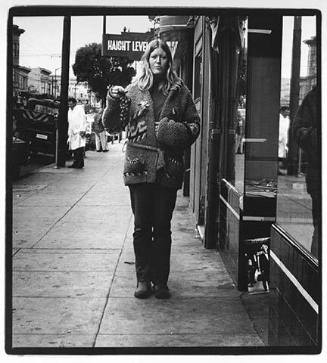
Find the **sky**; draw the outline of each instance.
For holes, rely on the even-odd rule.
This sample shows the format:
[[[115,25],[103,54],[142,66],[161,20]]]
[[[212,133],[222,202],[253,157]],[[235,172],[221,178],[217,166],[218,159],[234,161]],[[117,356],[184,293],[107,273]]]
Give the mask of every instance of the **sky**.
[[[15,17],[13,21],[14,24],[25,30],[20,39],[20,65],[32,68],[37,67],[46,68],[54,73],[61,74],[61,56],[63,26],[63,17]],[[76,51],[87,44],[95,42],[102,43],[103,20],[103,16],[87,16],[81,17],[71,16],[71,44],[70,65],[74,64]],[[146,32],[151,28],[151,24],[147,16],[106,16],[106,33],[115,34],[120,34],[124,26],[132,32]],[[70,77],[73,76],[72,68],[70,68]]]
[[[14,24],[25,30],[20,39],[20,64],[27,67],[40,67],[48,69],[53,73],[60,74],[61,70],[61,54],[63,23],[63,17],[14,17]],[[70,65],[74,64],[76,50],[85,45],[94,42],[101,43],[102,36],[103,22],[102,16],[96,16],[74,17],[71,18],[71,46]],[[125,25],[131,32],[145,32],[150,29],[151,24],[147,16],[107,16],[106,19],[107,24],[106,33],[119,34]],[[291,57],[293,26],[293,17],[284,17],[282,72],[282,77],[290,77],[291,71]],[[315,33],[315,19],[312,17],[302,17],[302,40],[311,38]],[[306,72],[307,56],[308,46],[304,44],[302,45],[301,76],[305,76]],[[70,77],[73,76],[72,68],[70,68]]]

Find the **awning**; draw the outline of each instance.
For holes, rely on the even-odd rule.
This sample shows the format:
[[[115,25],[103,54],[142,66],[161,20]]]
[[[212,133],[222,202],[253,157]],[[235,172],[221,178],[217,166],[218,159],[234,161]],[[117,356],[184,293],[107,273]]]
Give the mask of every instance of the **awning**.
[[[180,41],[183,36],[184,31],[188,31],[193,28],[193,16],[160,16],[159,29],[159,34],[162,39],[173,41]]]

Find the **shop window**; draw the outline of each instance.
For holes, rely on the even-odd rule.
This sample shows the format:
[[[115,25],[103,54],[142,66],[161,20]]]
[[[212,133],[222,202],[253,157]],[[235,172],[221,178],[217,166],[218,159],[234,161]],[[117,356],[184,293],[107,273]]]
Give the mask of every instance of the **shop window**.
[[[282,57],[281,102],[279,132],[279,148],[278,152],[279,164],[277,202],[277,224],[297,243],[314,257],[318,259],[318,248],[320,241],[318,230],[321,223],[320,208],[321,199],[320,156],[321,152],[319,139],[321,124],[319,116],[319,97],[310,91],[316,86],[317,66],[316,21],[315,17],[305,16],[301,17],[284,17],[283,29],[284,29]],[[295,46],[300,57],[292,61],[292,50]],[[288,36],[293,33],[293,37]],[[293,68],[297,65],[297,70]]]
[[[229,54],[224,55],[229,59],[226,65],[229,68],[225,70],[229,75],[228,81],[230,93],[229,98],[234,101],[228,111],[228,118],[227,122],[228,126],[227,147],[227,156],[228,158],[226,175],[229,182],[233,184],[239,193],[243,194],[244,190],[244,177],[245,155],[245,146],[244,142],[245,136],[246,110],[246,102],[247,96],[246,92],[247,74],[247,18],[240,19],[238,24],[233,24],[235,28],[238,27],[237,31],[240,35],[239,41],[235,41],[231,48],[229,39],[226,39],[227,43],[226,50]]]
[[[236,101],[237,99],[236,112],[234,116],[235,144],[234,148],[235,154],[235,186],[238,191],[243,192],[244,190],[244,143],[245,135],[246,113],[246,100],[247,96],[246,93],[247,71],[247,20],[245,20],[240,23],[241,47],[235,50],[238,62],[238,77],[237,94]]]

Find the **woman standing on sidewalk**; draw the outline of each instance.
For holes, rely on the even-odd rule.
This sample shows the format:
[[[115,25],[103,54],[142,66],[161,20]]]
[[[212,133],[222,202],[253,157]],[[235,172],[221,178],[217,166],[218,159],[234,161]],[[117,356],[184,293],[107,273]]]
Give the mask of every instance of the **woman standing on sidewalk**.
[[[107,99],[107,106],[104,112],[103,121],[107,129],[117,129],[118,123],[122,130],[127,126],[127,143],[123,176],[125,185],[129,186],[132,210],[134,215],[134,224],[133,243],[134,247],[137,285],[134,296],[138,298],[146,298],[154,291],[156,298],[169,298],[170,294],[167,284],[170,268],[171,238],[171,218],[175,206],[177,190],[182,186],[184,172],[183,151],[195,141],[200,131],[198,115],[190,92],[173,70],[172,57],[170,50],[167,44],[161,40],[156,39],[150,42],[142,58],[142,69],[136,80],[126,90],[119,86],[114,86],[109,89]]]
[[[106,152],[108,151],[107,140],[106,132],[104,126],[102,122],[102,119],[103,109],[100,107],[96,112],[94,116],[94,121],[92,124],[92,131],[94,132],[95,136],[96,151],[99,152],[104,151],[102,152]]]

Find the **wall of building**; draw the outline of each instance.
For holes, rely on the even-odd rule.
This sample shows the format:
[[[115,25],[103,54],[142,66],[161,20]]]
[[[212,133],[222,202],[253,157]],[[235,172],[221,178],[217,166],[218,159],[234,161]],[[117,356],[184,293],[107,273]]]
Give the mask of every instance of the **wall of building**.
[[[275,287],[285,303],[282,311],[280,311],[284,321],[293,334],[303,345],[318,344],[320,335],[319,310],[318,302],[321,300],[321,281],[318,266],[308,255],[296,245],[292,241],[278,226],[273,226],[271,232],[270,271],[271,287]],[[292,316],[297,316],[296,325]],[[286,323],[292,319],[292,323]]]
[[[234,128],[235,84],[237,77],[235,70],[236,54],[240,50],[232,23],[238,19],[219,18],[218,37],[213,39],[206,17],[196,17],[194,25],[193,70],[192,90],[195,103],[201,118],[201,134],[191,149],[190,168],[190,207],[194,214],[197,224],[202,223],[207,228],[207,210],[209,202],[216,204],[217,216],[209,221],[218,223],[216,238],[216,244],[231,274],[240,290],[248,291],[248,265],[246,245],[251,240],[263,238],[266,242],[270,241],[271,256],[270,260],[270,287],[282,300],[271,310],[273,326],[271,340],[277,345],[282,343],[283,329],[288,329],[290,337],[294,337],[293,341],[284,341],[286,345],[318,346],[321,333],[319,306],[321,299],[321,277],[317,260],[304,250],[276,224],[276,190],[280,180],[277,175],[278,167],[278,134],[280,101],[288,103],[287,90],[288,84],[281,81],[281,57],[282,15],[258,14],[249,20],[249,32],[247,74],[246,113],[246,138],[256,141],[245,143],[245,153],[240,153],[235,160],[232,154],[236,133]],[[210,175],[208,165],[212,156],[212,150],[215,150],[218,165],[217,172]],[[234,169],[244,169],[245,179],[255,181],[251,184],[239,183]],[[288,216],[293,213],[295,220],[299,219],[295,209],[299,209],[294,201],[285,212]],[[209,185],[219,183],[219,195],[209,194]],[[218,141],[216,149],[209,146],[215,135],[212,131],[216,131]],[[208,235],[202,234],[206,248],[206,238],[212,237],[213,228]],[[214,43],[218,51],[214,58],[211,48]],[[218,73],[216,81],[212,82],[213,71]],[[295,187],[299,184],[288,179],[284,183],[291,183]],[[279,185],[279,192],[285,185]]]
[[[69,97],[73,97],[82,102],[85,102],[90,100],[90,94],[88,91],[88,87],[86,83],[76,83],[76,80],[74,79],[70,79],[69,83],[68,94]]]
[[[28,75],[30,71],[30,68],[20,66],[19,49],[20,51],[20,35],[24,33],[24,30],[19,28],[18,26],[14,25],[13,28],[13,96],[17,98],[20,92],[28,90]]]
[[[52,90],[52,85],[51,80],[52,82],[50,75],[51,73],[52,72],[39,67],[35,68],[32,68],[29,74],[28,79],[28,87],[30,92],[34,92],[40,94],[51,94]]]

